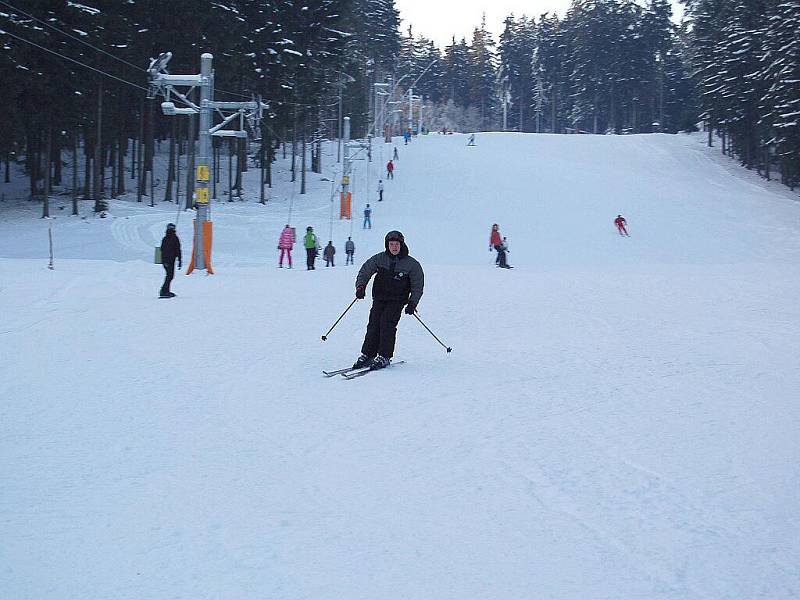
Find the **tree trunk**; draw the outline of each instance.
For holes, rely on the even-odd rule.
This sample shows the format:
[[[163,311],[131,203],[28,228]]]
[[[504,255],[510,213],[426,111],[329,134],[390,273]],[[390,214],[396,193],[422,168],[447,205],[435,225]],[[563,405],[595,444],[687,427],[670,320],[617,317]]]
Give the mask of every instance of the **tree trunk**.
[[[228,146],[229,153],[228,170],[228,201],[233,203],[233,163],[234,147],[231,141],[229,141]]]
[[[50,216],[49,211],[49,198],[51,190],[51,167],[52,135],[52,128],[49,124],[46,131],[45,154],[46,160],[43,207],[42,218],[46,218]]]
[[[98,86],[97,120],[94,163],[94,186],[95,212],[101,212],[105,209],[102,199],[102,184],[104,172],[104,166],[102,154],[102,112],[103,86],[102,81]]]
[[[266,155],[265,143],[266,139],[263,125],[262,123],[261,132],[261,145],[259,153],[260,163],[260,168],[259,179],[260,183],[259,187],[260,203],[265,204],[266,200],[265,193],[265,187]]]
[[[78,132],[77,129],[73,134],[72,142],[73,144],[72,152],[73,156],[72,167],[72,215],[78,215],[78,203],[77,201],[78,195]]]
[[[301,149],[302,153],[301,162],[301,187],[300,194],[306,194],[306,157],[307,153],[306,142],[305,119],[304,117],[301,133],[302,138],[301,141]]]
[[[118,174],[117,181],[117,188],[116,192],[117,196],[126,194],[125,177],[124,160],[127,149],[127,138],[124,127],[122,127],[119,133],[117,141],[118,146],[117,161],[117,170]]]
[[[53,168],[54,166],[52,185],[60,186],[62,183],[62,172],[61,149],[61,137],[59,134],[53,142]]]
[[[147,110],[145,149],[146,170],[149,171],[151,180],[152,180],[154,171],[154,155],[155,151],[154,136],[154,112],[153,108],[155,100],[153,99],[146,100]]]
[[[271,130],[267,127],[266,134],[267,152],[266,163],[266,183],[271,189],[272,185],[272,180],[271,165],[274,159],[275,155],[275,150],[273,145],[273,141],[271,135]]]
[[[233,145],[236,155],[236,180],[234,186],[237,198],[241,199],[243,185],[242,180],[243,166],[243,162],[242,158],[243,154],[242,147],[242,138],[233,138],[234,142]]]
[[[291,182],[296,182],[296,153],[297,137],[296,133],[297,129],[297,113],[296,108],[294,109],[293,116],[292,148],[291,165]]]
[[[84,199],[88,200],[92,199],[91,187],[92,183],[92,175],[93,171],[92,166],[92,157],[94,153],[93,148],[90,144],[89,136],[86,135],[86,131],[85,129],[83,138],[84,144]]]
[[[37,176],[38,172],[37,165],[37,159],[36,144],[35,137],[39,134],[29,130],[26,140],[26,168],[30,183],[30,199],[35,200],[37,196]]]
[[[140,135],[139,158],[138,162],[139,166],[139,184],[140,186],[139,201],[141,201],[141,196],[147,196],[148,166],[148,156],[149,152],[147,143],[148,129],[147,108],[145,99],[140,102]]]
[[[142,202],[143,191],[144,187],[144,179],[143,158],[144,150],[143,146],[144,128],[144,103],[140,101],[139,122],[139,129],[137,139],[135,143],[137,150],[136,154],[137,156],[137,202]]]
[[[194,207],[193,195],[195,180],[195,147],[196,125],[196,115],[193,114],[189,116],[187,143],[187,163],[186,186],[186,193],[185,208],[190,209]]]
[[[110,197],[114,198],[116,197],[117,181],[117,144],[116,140],[112,139],[110,146],[110,158],[109,160],[111,168],[111,180]]]
[[[181,182],[181,170],[182,134],[181,119],[175,119],[176,145],[175,170],[175,181],[176,189],[175,200],[176,204],[180,204]]]
[[[137,151],[138,147],[138,138],[134,136],[132,145],[131,150],[130,175],[130,180],[136,180]]]
[[[176,150],[175,146],[176,142],[175,138],[175,134],[177,119],[173,117],[172,122],[172,126],[170,130],[168,167],[167,176],[165,187],[164,201],[172,202],[173,198],[172,190],[175,176],[175,158]]]

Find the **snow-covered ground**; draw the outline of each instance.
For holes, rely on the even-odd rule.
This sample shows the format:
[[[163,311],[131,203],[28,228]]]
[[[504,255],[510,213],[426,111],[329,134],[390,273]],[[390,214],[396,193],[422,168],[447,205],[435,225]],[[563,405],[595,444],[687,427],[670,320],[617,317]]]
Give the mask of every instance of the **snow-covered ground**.
[[[800,301],[800,206],[790,192],[736,168],[690,136],[571,136],[480,134],[477,147],[465,147],[466,136],[431,135],[402,147],[394,181],[386,182],[385,202],[376,203],[376,177],[392,146],[380,150],[371,168],[359,162],[355,176],[356,214],[368,200],[374,209],[372,231],[331,216],[331,183],[309,174],[310,194],[293,193],[284,170],[267,206],[250,201],[213,205],[215,276],[178,274],[172,301],[156,299],[164,270],[150,261],[166,222],[175,220],[188,255],[192,218],[163,202],[152,208],[127,200],[114,201],[108,219],[69,217],[69,202],[54,202],[55,270],[48,270],[47,223],[33,207],[0,210],[0,545],[0,597],[11,599],[347,599],[491,600],[532,599],[786,599],[800,596]],[[453,351],[449,356],[412,317],[401,319],[396,357],[407,363],[354,381],[322,378],[321,369],[345,366],[358,355],[370,302],[358,302],[324,343],[319,338],[350,303],[358,264],[382,248],[384,234],[398,227],[427,274],[419,315]],[[300,247],[292,271],[275,269],[277,237],[289,217],[300,233],[309,224],[338,247],[337,267],[306,272]],[[512,272],[495,268],[487,236],[494,221],[510,240]],[[632,237],[618,237],[611,222],[620,211],[627,217]],[[356,267],[343,267],[346,236],[356,242]]]

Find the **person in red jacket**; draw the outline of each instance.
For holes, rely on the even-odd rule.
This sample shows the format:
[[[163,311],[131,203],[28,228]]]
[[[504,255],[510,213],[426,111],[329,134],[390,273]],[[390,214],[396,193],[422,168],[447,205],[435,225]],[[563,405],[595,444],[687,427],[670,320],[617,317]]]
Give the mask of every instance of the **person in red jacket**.
[[[490,252],[493,248],[498,252],[496,263],[503,268],[510,268],[506,261],[505,245],[502,237],[500,233],[498,224],[493,224],[490,236],[490,246],[489,248]]]
[[[624,235],[630,237],[626,229],[626,220],[620,213],[614,221],[614,223],[618,229],[619,235]]]
[[[394,168],[393,161],[390,159],[387,164],[386,169],[387,167],[387,179],[393,179],[393,172]]]

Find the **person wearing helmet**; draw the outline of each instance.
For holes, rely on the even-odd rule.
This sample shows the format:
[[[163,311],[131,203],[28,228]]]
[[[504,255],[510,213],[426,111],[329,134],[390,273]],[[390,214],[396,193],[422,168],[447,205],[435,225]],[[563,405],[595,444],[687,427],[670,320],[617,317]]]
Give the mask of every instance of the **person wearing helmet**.
[[[316,235],[313,232],[313,228],[308,225],[304,239],[304,245],[307,255],[307,270],[314,270],[314,264],[317,253],[318,243]]]
[[[174,276],[176,258],[178,262],[178,269],[182,268],[182,257],[180,241],[176,233],[176,225],[170,222],[166,227],[166,231],[161,243],[161,253],[162,265],[166,272],[165,279],[160,291],[159,298],[171,298],[177,296],[169,289]]]
[[[371,277],[375,275],[372,290],[373,303],[370,312],[366,333],[362,347],[361,354],[353,366],[357,368],[368,367],[375,369],[383,368],[389,365],[394,352],[396,337],[396,329],[405,305],[405,314],[413,315],[423,294],[424,280],[424,272],[419,262],[410,255],[402,233],[398,231],[390,231],[385,237],[385,250],[369,258],[361,267],[356,279],[356,298],[363,299],[366,294],[366,287]]]

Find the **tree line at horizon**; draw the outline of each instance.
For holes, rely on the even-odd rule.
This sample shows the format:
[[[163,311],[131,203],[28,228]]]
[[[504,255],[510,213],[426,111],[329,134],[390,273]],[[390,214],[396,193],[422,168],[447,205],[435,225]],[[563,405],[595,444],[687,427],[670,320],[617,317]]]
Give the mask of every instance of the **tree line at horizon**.
[[[154,155],[159,144],[169,144],[168,167],[159,177],[163,199],[178,201],[180,165],[191,166],[197,119],[163,116],[155,99],[147,99],[147,63],[161,52],[172,51],[171,73],[197,73],[200,53],[214,53],[216,99],[260,98],[270,106],[258,131],[253,131],[260,164],[266,167],[261,188],[271,185],[270,166],[280,148],[300,157],[297,175],[305,182],[307,153],[311,170],[321,172],[321,140],[337,137],[339,93],[344,114],[351,116],[354,137],[368,135],[375,100],[373,83],[397,82],[398,97],[411,82],[424,101],[426,128],[471,131],[507,129],[524,132],[649,133],[694,130],[701,121],[709,132],[709,145],[718,138],[723,151],[769,178],[775,170],[785,185],[796,186],[800,171],[800,0],[682,0],[686,14],[680,26],[673,22],[669,0],[574,0],[566,14],[509,15],[496,42],[482,21],[471,35],[439,48],[431,40],[400,29],[400,16],[393,0],[172,0],[167,6],[155,0],[25,0],[0,0],[0,101],[4,109],[0,125],[0,154],[7,182],[14,162],[24,168],[34,198],[44,198],[55,185],[72,189],[76,213],[78,195],[102,208],[102,199],[136,190],[139,200],[155,193]],[[229,184],[230,200],[241,187],[253,143],[215,139],[214,170],[236,167]],[[183,193],[189,206],[193,181],[187,168]]]

